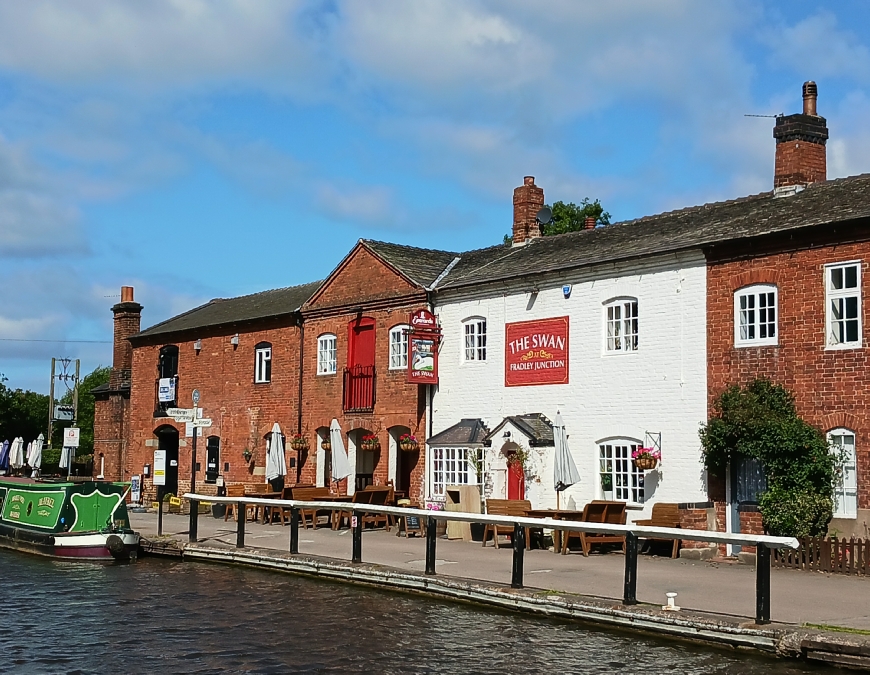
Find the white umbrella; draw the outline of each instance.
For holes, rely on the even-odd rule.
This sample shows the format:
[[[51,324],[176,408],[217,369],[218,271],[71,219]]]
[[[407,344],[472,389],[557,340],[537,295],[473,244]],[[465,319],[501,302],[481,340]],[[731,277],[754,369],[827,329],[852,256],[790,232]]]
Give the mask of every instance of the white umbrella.
[[[75,455],[75,448],[68,446],[64,446],[61,453],[59,465],[59,468],[71,468],[72,461]]]
[[[568,447],[566,430],[560,413],[558,410],[553,427],[555,451],[554,476],[555,489],[557,493],[557,510],[560,492],[580,481],[580,475],[571,455]]]
[[[267,452],[265,477],[267,482],[284,476],[287,471],[284,453],[284,446],[281,432],[279,424],[276,422],[273,426],[271,434],[271,438]]]
[[[352,475],[352,470],[344,447],[341,429],[337,419],[333,419],[330,426],[330,438],[332,458],[332,480],[336,482]]]
[[[17,436],[13,441],[10,451],[10,466],[14,469],[19,469],[25,464],[24,451],[24,445],[23,438]]]
[[[33,470],[32,477],[36,477],[38,474],[41,467],[42,455],[42,450],[44,442],[44,436],[41,432],[37,439],[32,444],[32,446],[28,456],[28,463]]]

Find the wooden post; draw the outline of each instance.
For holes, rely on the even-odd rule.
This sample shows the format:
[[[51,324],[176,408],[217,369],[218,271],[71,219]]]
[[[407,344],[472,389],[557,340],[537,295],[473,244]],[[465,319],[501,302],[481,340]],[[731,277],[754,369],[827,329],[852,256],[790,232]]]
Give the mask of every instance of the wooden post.
[[[425,574],[430,575],[436,574],[435,564],[436,562],[436,540],[437,530],[436,519],[430,515],[427,519],[426,534],[426,561]]]
[[[196,543],[198,538],[198,522],[199,500],[190,500],[189,540],[190,543]]]
[[[355,510],[352,513],[352,529],[353,533],[352,538],[352,563],[361,563],[362,561],[361,553],[362,543],[362,529],[363,513]]]
[[[756,624],[770,624],[771,585],[770,587],[770,557],[771,553],[769,548],[763,544],[759,543],[756,548]]]
[[[514,524],[513,543],[512,575],[511,588],[523,588],[523,568],[525,544],[525,530],[520,524]],[[495,531],[497,537],[497,528]]]
[[[296,507],[291,507],[291,515],[290,524],[291,528],[290,533],[290,554],[299,554],[299,509]]]
[[[633,605],[637,604],[636,592],[637,582],[638,539],[636,535],[627,531],[625,539],[625,563],[624,590],[623,605]]]
[[[237,524],[237,535],[236,548],[245,548],[245,533],[246,509],[245,504],[238,502],[236,504],[236,513],[238,521]]]

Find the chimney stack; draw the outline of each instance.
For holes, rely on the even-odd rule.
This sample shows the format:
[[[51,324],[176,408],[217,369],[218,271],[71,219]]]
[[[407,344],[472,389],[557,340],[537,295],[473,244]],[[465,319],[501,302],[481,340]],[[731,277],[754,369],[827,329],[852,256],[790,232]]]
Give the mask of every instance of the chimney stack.
[[[525,176],[523,185],[514,189],[513,201],[514,209],[513,232],[513,246],[525,245],[530,240],[541,236],[540,227],[536,219],[538,212],[544,205],[544,193],[543,189],[535,185],[533,176]]]
[[[776,143],[774,189],[776,197],[796,193],[813,183],[826,180],[826,142],[828,138],[828,131],[825,118],[817,115],[817,86],[815,82],[809,81],[803,84],[803,113],[778,117],[773,132]]]
[[[142,306],[134,301],[134,288],[129,286],[121,286],[121,301],[112,307],[114,318],[113,353],[112,372],[110,378],[110,389],[117,390],[130,385],[132,365],[132,346],[128,339],[131,336],[140,331],[140,326]]]

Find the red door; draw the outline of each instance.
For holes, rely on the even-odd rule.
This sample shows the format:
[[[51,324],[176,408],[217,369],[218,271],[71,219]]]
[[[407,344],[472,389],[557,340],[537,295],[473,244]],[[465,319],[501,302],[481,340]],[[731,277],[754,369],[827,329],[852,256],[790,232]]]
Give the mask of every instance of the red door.
[[[525,500],[524,487],[524,469],[519,463],[509,464],[508,471],[508,493],[507,498],[510,500]]]
[[[348,329],[348,366],[345,370],[344,381],[344,411],[373,411],[375,400],[375,321],[369,317],[350,322]]]
[[[370,367],[375,365],[375,329],[374,320],[369,318],[363,318],[358,321],[351,322],[349,328],[349,349],[348,362],[350,366]]]

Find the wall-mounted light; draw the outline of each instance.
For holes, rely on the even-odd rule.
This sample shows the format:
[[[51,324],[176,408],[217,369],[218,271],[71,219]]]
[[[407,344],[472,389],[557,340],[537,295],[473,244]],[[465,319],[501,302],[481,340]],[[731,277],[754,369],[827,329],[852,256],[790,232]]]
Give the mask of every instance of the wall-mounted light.
[[[503,435],[503,438],[508,439],[511,437],[511,432],[508,430],[506,430]]]
[[[238,333],[233,336],[232,336],[230,341],[233,346],[236,347],[240,344],[239,343],[240,337]]]
[[[201,351],[202,347],[202,343],[201,339],[197,339],[194,343],[194,348],[197,353]]]

